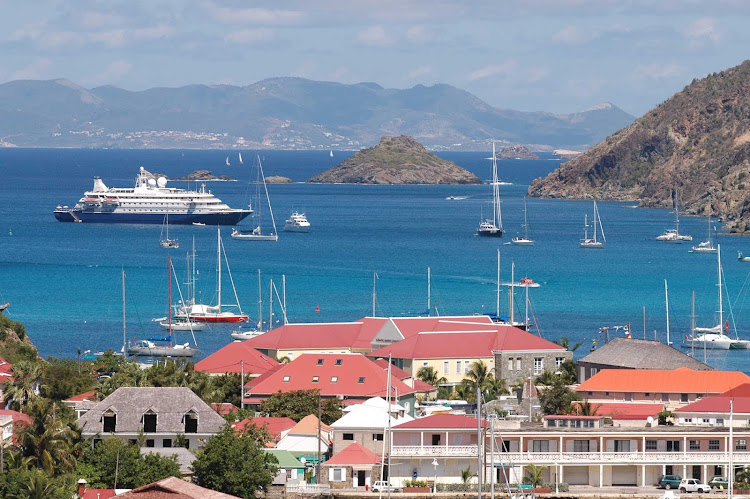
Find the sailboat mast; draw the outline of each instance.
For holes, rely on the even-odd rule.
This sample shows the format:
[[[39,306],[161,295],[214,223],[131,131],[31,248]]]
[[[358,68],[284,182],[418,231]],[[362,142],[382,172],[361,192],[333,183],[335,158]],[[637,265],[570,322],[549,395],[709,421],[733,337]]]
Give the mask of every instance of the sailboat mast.
[[[527,214],[527,210],[526,199],[524,196],[524,233],[525,233],[524,237],[527,241],[528,239],[528,229]]]
[[[514,290],[515,284],[514,274],[515,264],[512,260],[511,275],[511,283],[509,289],[509,303],[510,313],[509,311],[510,324],[513,325],[514,323],[514,294],[515,288]]]
[[[717,266],[718,272],[718,290],[719,310],[718,308],[719,316],[719,325],[720,327],[719,334],[724,334],[723,306],[722,285],[722,270],[720,252],[720,245],[717,245],[717,258],[718,262]]]
[[[593,223],[594,229],[594,243],[598,242],[597,241],[597,222],[598,218],[597,207],[596,201],[594,201],[594,219]]]
[[[695,327],[695,290],[692,290],[691,301],[691,357],[695,358],[694,357],[695,352],[694,349]]]
[[[123,267],[121,274],[122,280],[122,308],[123,342],[123,356],[125,357],[127,353],[126,344],[127,344],[126,331],[126,312],[125,289],[125,272]]]
[[[220,226],[217,225],[217,290],[218,304],[217,302],[218,313],[221,313],[221,267],[222,269],[221,260],[221,237]]]
[[[492,159],[493,163],[493,225],[498,229],[502,229],[501,211],[499,193],[499,178],[497,172],[497,162],[494,139],[493,142],[493,155]]]
[[[172,327],[172,311],[171,307],[172,295],[172,289],[171,266],[171,256],[168,256],[168,327],[170,341],[171,343]]]
[[[269,321],[268,325],[269,331],[273,328],[273,291],[274,287],[273,283],[273,279],[270,279],[269,282]]]
[[[588,229],[587,214],[585,214],[584,234],[584,241],[587,241],[588,239]]]
[[[195,237],[193,234],[192,243],[192,284],[191,288],[192,292],[192,304],[195,304],[196,288],[196,279],[195,256]]]
[[[668,289],[667,281],[665,278],[664,282],[665,288],[665,296],[666,318],[666,329],[667,345],[671,345],[670,336],[669,313]]]
[[[286,303],[286,291],[285,276],[283,273],[282,278],[282,296],[283,302],[282,300],[283,312],[283,321],[284,325],[288,324],[287,316]]]
[[[496,320],[499,320],[500,312],[500,287],[501,283],[500,270],[500,250],[498,247],[497,252],[497,267],[496,290]]]
[[[372,301],[372,317],[376,317],[376,284],[377,274],[374,270],[373,275],[373,280]]]
[[[262,323],[263,322],[262,315],[262,288],[261,275],[261,271],[262,270],[258,269],[258,316],[259,320],[258,325],[258,330],[261,331],[263,330]]]
[[[427,315],[430,316],[431,314],[431,296],[430,291],[431,293],[431,270],[429,266],[427,269],[427,285],[428,283],[427,290]]]

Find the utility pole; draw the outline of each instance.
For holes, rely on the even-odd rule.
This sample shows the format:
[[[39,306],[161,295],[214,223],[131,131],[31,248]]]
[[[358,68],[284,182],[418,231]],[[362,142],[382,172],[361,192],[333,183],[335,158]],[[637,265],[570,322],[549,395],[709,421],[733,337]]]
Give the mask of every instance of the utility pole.
[[[244,396],[245,373],[244,366],[244,359],[242,359],[241,362],[241,377],[240,398],[240,407],[242,407],[242,403]]]
[[[318,424],[317,447],[316,475],[316,484],[320,484],[320,476],[321,454],[321,430],[322,432],[321,423],[321,395],[318,389]]]
[[[484,471],[483,467],[482,444],[482,426],[481,403],[481,388],[478,383],[476,387],[477,417],[477,432],[478,440],[477,444],[478,460],[478,471],[477,475],[478,481],[478,499],[482,499],[482,480]]]

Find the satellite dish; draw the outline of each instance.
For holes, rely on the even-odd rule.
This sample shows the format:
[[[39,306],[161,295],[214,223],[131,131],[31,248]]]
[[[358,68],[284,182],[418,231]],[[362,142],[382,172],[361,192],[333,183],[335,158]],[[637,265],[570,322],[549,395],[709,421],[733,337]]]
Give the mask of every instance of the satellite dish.
[[[300,457],[299,461],[304,465],[306,462],[306,458],[304,457]]]
[[[650,415],[647,419],[647,423],[650,425],[652,425],[654,421],[654,418],[651,416]]]

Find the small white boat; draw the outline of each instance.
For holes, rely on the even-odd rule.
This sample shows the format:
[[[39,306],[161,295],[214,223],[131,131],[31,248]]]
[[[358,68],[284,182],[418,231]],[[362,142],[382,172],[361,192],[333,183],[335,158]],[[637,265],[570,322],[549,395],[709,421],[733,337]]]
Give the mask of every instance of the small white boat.
[[[667,243],[680,244],[684,241],[692,241],[692,236],[688,235],[683,235],[679,233],[679,207],[675,201],[675,229],[668,229],[662,234],[656,237],[656,240],[665,242]]]
[[[305,233],[310,231],[310,224],[305,215],[306,214],[295,211],[291,214],[290,218],[285,221],[284,231],[291,232],[301,232]]]
[[[247,331],[243,331],[239,330],[237,331],[232,331],[230,337],[236,340],[245,340],[254,338],[264,333],[263,331],[253,330]]]
[[[255,200],[256,208],[252,215],[256,226],[251,230],[246,230],[234,228],[231,234],[232,238],[237,240],[256,241],[270,241],[274,242],[278,240],[277,230],[268,192],[267,186],[263,172],[260,156],[256,156],[257,169],[256,192]],[[269,233],[263,233],[262,224],[262,212],[261,207],[263,203],[261,199],[263,196],[261,192],[262,187],[270,214],[272,229]]]
[[[278,235],[273,233],[269,234],[262,234],[260,227],[260,225],[254,229],[247,231],[234,228],[231,234],[230,234],[233,239],[243,240],[266,241],[272,241],[274,242],[278,240]]]
[[[189,343],[170,345],[159,345],[150,340],[143,340],[130,344],[127,350],[128,354],[134,356],[170,357],[192,357],[197,353],[197,349],[190,347]]]
[[[713,244],[712,238],[711,223],[710,214],[708,217],[708,238],[706,241],[702,242],[695,246],[693,246],[690,252],[697,253],[711,254],[717,252],[716,248]]]
[[[740,251],[738,251],[738,260],[744,262],[750,262],[750,256],[743,256],[743,253]]]
[[[522,237],[519,235],[512,239],[512,243],[515,245],[524,246],[529,246],[534,245],[534,241],[528,237],[528,226],[527,215],[526,198],[524,198],[524,236]]]
[[[593,223],[592,224],[594,230],[593,234],[593,238],[589,238],[588,233],[588,226],[587,215],[585,215],[584,238],[580,240],[580,247],[588,249],[603,249],[606,244],[606,239],[601,222],[596,201],[594,201]],[[601,239],[598,238],[598,232],[601,231]]]
[[[192,225],[195,226],[203,226],[207,225],[205,223],[197,222],[192,222]]]
[[[179,248],[179,243],[177,238],[170,238],[169,233],[169,223],[168,212],[165,215],[164,223],[162,226],[162,233],[160,236],[160,244],[163,248],[170,249],[175,249]]]
[[[201,331],[206,328],[206,323],[187,319],[182,317],[177,317],[172,320],[171,326],[166,317],[158,320],[160,326],[164,329],[170,329],[174,331]]]
[[[493,140],[493,153],[491,158],[487,158],[492,161],[492,191],[493,199],[492,203],[493,207],[493,213],[491,218],[481,220],[476,234],[480,236],[497,237],[502,237],[504,230],[502,224],[501,210],[498,185],[497,164],[495,148],[495,144]]]

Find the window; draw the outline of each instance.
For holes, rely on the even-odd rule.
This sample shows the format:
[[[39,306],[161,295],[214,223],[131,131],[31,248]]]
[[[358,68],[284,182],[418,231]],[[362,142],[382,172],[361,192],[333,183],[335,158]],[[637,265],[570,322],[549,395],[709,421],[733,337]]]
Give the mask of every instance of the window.
[[[505,453],[510,452],[510,441],[502,440],[501,442],[500,451]]]
[[[562,427],[563,428],[568,426],[568,421],[564,419],[560,419],[562,420],[558,420],[558,427]]]
[[[565,359],[564,357],[556,357],[555,362],[556,368],[560,369]]]
[[[710,419],[708,418],[702,418],[702,423],[705,424],[710,424]]]
[[[508,358],[508,369],[509,371],[514,369],[513,358]]]
[[[680,395],[680,399],[681,403],[687,403],[689,400],[688,394],[684,394],[684,393]]]
[[[462,372],[462,363],[459,359],[459,361],[456,361],[456,374],[461,374]]]
[[[697,394],[696,397],[696,399],[702,399],[704,396],[704,394]]]
[[[549,452],[549,441],[545,440],[533,440],[532,443],[532,452]]]
[[[589,391],[588,394],[588,396],[593,396],[593,391]]]
[[[647,398],[651,396],[651,395],[652,394],[648,393],[643,394],[646,396],[644,397],[648,397]]]
[[[684,418],[683,422],[686,423],[691,423],[693,422],[692,418]]]
[[[422,365],[424,367],[428,367],[429,362],[428,364],[428,362],[423,362]]]
[[[285,383],[290,381],[290,375],[289,377],[288,375],[283,377],[283,382],[285,382]]]
[[[320,358],[318,359],[317,360],[317,365],[323,365],[324,363],[324,359]]]
[[[573,448],[574,452],[589,452],[590,444],[589,440],[574,440],[574,444]]]
[[[582,427],[582,421],[580,420],[571,420],[570,423],[570,427],[573,428],[578,428]]]
[[[449,374],[449,363],[448,361],[444,361],[443,366],[443,374]]]
[[[632,402],[633,398],[633,393],[627,392],[625,392],[623,397],[624,401]]]
[[[535,375],[541,374],[543,371],[543,358],[534,358],[534,371],[533,371]]]
[[[432,446],[436,446],[440,445],[441,435],[439,434],[433,434],[432,437]]]
[[[585,429],[586,428],[594,428],[595,424],[596,423],[592,420],[585,420],[583,421]]]
[[[657,449],[657,440],[646,440],[645,445],[645,449],[649,451],[656,451]]]
[[[597,374],[598,373],[598,369],[596,368],[591,368],[591,376],[593,376]]]
[[[143,415],[143,429],[144,433],[152,433],[156,432],[157,422],[157,415],[154,413],[147,413]]]
[[[689,440],[689,450],[693,451],[696,450],[700,450],[700,441],[696,440]]]
[[[319,377],[317,376],[313,376],[312,379],[312,383],[318,383],[319,381]]]
[[[343,433],[342,438],[345,441],[353,441],[354,439],[354,434],[352,433]]]
[[[721,476],[723,475],[723,471],[722,466],[714,466],[714,475],[717,476]]]
[[[113,412],[109,412],[104,414],[103,419],[103,433],[114,433],[116,430],[116,416]]]
[[[629,452],[630,452],[630,441],[628,440],[615,440],[614,443],[614,452],[618,453]]]
[[[716,425],[719,426],[724,426],[724,419],[722,418],[717,418],[716,421]]]
[[[333,468],[333,481],[342,481],[342,469],[340,468]]]
[[[172,439],[163,439],[163,444],[161,445],[165,448],[171,448],[172,446]]]
[[[464,374],[468,374],[470,370],[471,362],[469,361],[464,361]]]
[[[185,429],[185,433],[197,433],[198,421],[198,416],[194,412],[190,412],[184,415],[184,419]]]
[[[735,450],[747,450],[747,440],[743,439],[737,439],[735,443]]]
[[[358,384],[363,384],[365,381],[365,377],[359,377],[358,380]]]
[[[553,419],[549,419],[548,421],[547,419],[547,426],[550,427],[556,427],[556,425],[557,421]]]
[[[337,383],[338,379],[338,377],[336,376],[332,376],[331,379],[331,383]]]
[[[668,440],[666,441],[667,447],[667,452],[679,452],[680,450],[680,441],[678,440]]]
[[[521,370],[522,368],[522,359],[523,358],[519,357],[517,358],[516,359],[516,370]]]
[[[669,402],[670,400],[669,394],[667,393],[662,393],[661,398],[662,402]]]
[[[384,439],[384,434],[382,433],[376,433],[372,434],[372,440],[375,441],[383,441]]]
[[[337,366],[343,365],[342,364],[342,359],[336,359],[335,364]]]
[[[150,447],[151,448],[155,447],[155,441],[152,439],[147,439],[146,442],[146,447]]]
[[[720,449],[720,441],[718,440],[709,440],[708,447],[709,451],[719,451]]]

